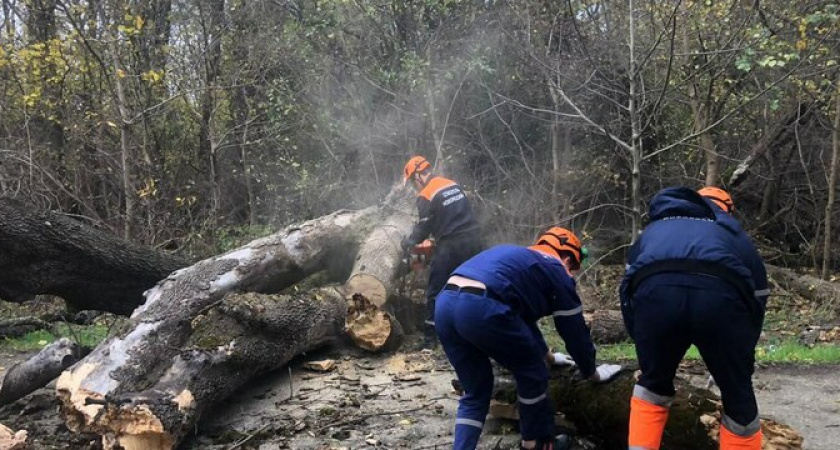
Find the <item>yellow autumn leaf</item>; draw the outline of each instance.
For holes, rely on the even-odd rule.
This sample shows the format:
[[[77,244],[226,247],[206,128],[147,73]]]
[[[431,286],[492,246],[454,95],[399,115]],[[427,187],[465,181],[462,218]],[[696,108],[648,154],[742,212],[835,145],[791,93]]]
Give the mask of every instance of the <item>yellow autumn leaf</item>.
[[[807,41],[803,39],[799,40],[797,40],[796,45],[796,49],[799,51],[804,51],[807,47]]]
[[[120,69],[119,68],[116,72],[117,77],[123,79],[121,78],[125,78],[126,74],[124,70]]]
[[[144,24],[144,20],[143,17],[139,16],[135,16],[134,19],[134,26],[137,31],[141,30]]]

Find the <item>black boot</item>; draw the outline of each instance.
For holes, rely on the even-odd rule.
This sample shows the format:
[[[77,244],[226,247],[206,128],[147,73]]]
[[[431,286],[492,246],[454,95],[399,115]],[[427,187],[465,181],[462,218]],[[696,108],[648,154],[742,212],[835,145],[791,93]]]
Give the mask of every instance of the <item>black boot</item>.
[[[551,438],[537,439],[534,450],[569,450],[572,446],[572,439],[568,435],[562,434]],[[520,446],[520,449],[525,449],[525,447]]]
[[[424,329],[423,349],[428,349],[432,350],[436,348],[438,343],[437,335],[434,326],[426,325]]]

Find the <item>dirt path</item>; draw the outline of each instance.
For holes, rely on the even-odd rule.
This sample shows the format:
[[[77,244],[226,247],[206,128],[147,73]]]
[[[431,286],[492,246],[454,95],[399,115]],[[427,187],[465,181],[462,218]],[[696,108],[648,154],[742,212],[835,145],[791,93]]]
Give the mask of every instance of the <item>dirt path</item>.
[[[282,370],[253,383],[234,398],[218,406],[200,422],[198,434],[184,443],[182,449],[246,449],[275,450],[284,449],[345,450],[365,448],[451,449],[451,433],[458,398],[450,384],[455,375],[440,354],[413,352],[373,357],[353,351],[330,350],[300,358],[291,365],[291,371]],[[840,387],[836,381],[839,366],[810,367],[776,366],[757,370],[755,382],[762,414],[788,423],[806,436],[805,449],[834,449],[840,441]],[[56,414],[52,391],[45,389],[1,412],[0,421],[19,429],[30,429],[32,448],[92,448],[99,446],[89,438],[70,438]],[[488,418],[480,448],[502,450],[516,448],[516,424]],[[314,372],[303,367],[304,362],[329,358],[336,360],[336,368],[329,372]],[[25,356],[16,354],[1,354],[4,366]]]
[[[754,382],[761,414],[775,418],[786,423],[801,433],[805,437],[804,450],[833,450],[838,448],[840,441],[840,366],[776,366],[757,370]]]

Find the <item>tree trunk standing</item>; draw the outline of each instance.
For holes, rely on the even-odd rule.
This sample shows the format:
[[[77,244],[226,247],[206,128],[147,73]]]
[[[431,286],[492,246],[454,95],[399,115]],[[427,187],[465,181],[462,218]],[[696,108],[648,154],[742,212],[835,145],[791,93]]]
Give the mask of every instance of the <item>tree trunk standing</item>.
[[[831,242],[832,244],[832,219],[833,207],[836,197],[838,164],[840,164],[840,75],[837,76],[835,88],[835,115],[833,123],[832,142],[832,156],[828,186],[828,197],[825,209],[825,224],[824,233],[823,256],[821,275],[823,279],[827,280],[832,268]]]
[[[224,26],[225,0],[209,0],[205,6],[209,6],[209,22],[204,28],[204,43],[206,48],[204,62],[204,74],[205,82],[201,105],[199,154],[201,158],[206,158],[209,170],[209,176],[211,204],[211,211],[218,211],[222,194],[220,190],[217,154],[218,140],[216,135],[214,114],[216,107],[216,95],[215,90],[221,62],[221,43]]]
[[[35,295],[44,294],[61,296],[71,307],[81,310],[90,309],[128,315],[144,301],[143,292],[174,271],[188,264],[181,258],[152,250],[126,241],[56,213],[32,211],[31,206],[9,198],[1,198],[0,204],[0,298],[10,301],[21,302]]]
[[[640,120],[637,108],[637,62],[635,56],[635,19],[634,0],[629,0],[629,22],[630,26],[629,37],[629,96],[628,111],[630,118],[632,135],[630,144],[631,150],[631,197],[632,213],[631,242],[635,242],[641,232],[642,212],[641,177],[641,165],[643,153],[640,131]]]
[[[347,309],[343,296],[334,288],[326,288],[293,295],[227,294],[217,308],[203,311],[192,319],[189,334],[181,343],[170,342],[181,347],[165,365],[135,381],[140,382],[132,389],[115,391],[103,398],[84,391],[79,384],[87,370],[100,364],[109,365],[109,355],[100,353],[85,359],[78,370],[67,372],[59,379],[57,388],[67,423],[71,429],[97,433],[102,436],[105,448],[159,450],[175,448],[184,436],[192,432],[199,417],[219,401],[228,397],[254,377],[283,366],[296,356],[340,338]],[[111,369],[130,377],[131,367],[111,365]],[[129,363],[137,358],[129,355]]]
[[[121,62],[117,42],[119,38],[118,34],[115,30],[120,19],[119,7],[115,2],[111,2],[111,17],[101,11],[101,17],[107,18],[106,35],[112,60],[111,64],[113,72],[115,94],[112,99],[114,112],[119,122],[123,199],[124,197],[123,224],[123,239],[131,240],[133,234],[132,225],[135,213],[135,202],[131,168],[132,158],[130,146],[130,130],[131,117],[129,113],[123,80],[126,75]],[[100,4],[100,9],[105,7]]]
[[[84,360],[62,374],[57,383],[57,392],[63,403],[68,426],[75,430],[90,430],[105,435],[105,442],[138,446],[129,448],[169,448],[177,443],[197,413],[218,398],[212,392],[228,393],[248,379],[231,369],[239,359],[244,366],[257,365],[251,356],[236,357],[240,345],[251,355],[248,345],[233,335],[207,344],[212,350],[195,353],[187,350],[200,319],[231,291],[276,292],[327,266],[329,262],[351,251],[378,219],[378,207],[355,212],[341,211],[291,227],[222,255],[205,260],[176,272],[146,293],[147,302],[136,311],[124,329],[101,344]],[[212,372],[217,366],[226,376],[212,376],[218,386],[209,383],[200,388],[211,392],[191,390],[154,392],[147,388],[173,389],[179,377],[194,377],[202,365]],[[299,332],[290,330],[274,330],[278,336],[295,336]],[[292,315],[289,320],[308,319],[306,313]],[[295,349],[296,341],[286,340],[284,345]],[[278,313],[267,306],[264,313],[270,316]],[[292,305],[281,305],[279,317],[285,317],[284,309]],[[265,353],[256,352],[257,358],[268,359]],[[254,347],[262,340],[257,338]]]

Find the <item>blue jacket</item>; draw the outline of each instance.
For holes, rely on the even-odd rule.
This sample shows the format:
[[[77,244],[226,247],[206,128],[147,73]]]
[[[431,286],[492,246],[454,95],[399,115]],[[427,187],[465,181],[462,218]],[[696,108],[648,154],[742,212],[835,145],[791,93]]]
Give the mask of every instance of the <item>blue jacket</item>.
[[[509,306],[529,325],[535,338],[546,353],[548,349],[536,323],[541,317],[553,316],[556,329],[566,344],[567,351],[577,364],[582,374],[588,378],[595,370],[595,348],[582,314],[583,310],[581,301],[576,292],[576,284],[560,260],[536,250],[514,245],[498,245],[479,254],[462,264],[452,274],[483,282],[491,296]]]
[[[632,290],[641,277],[659,272],[696,271],[713,274],[731,282],[751,308],[755,311],[759,327],[769,293],[764,265],[752,242],[735,219],[701,196],[693,190],[683,187],[672,187],[661,190],[651,201],[649,212],[650,223],[629,252],[626,271],[620,287],[620,297],[628,332],[633,336],[632,309]]]

